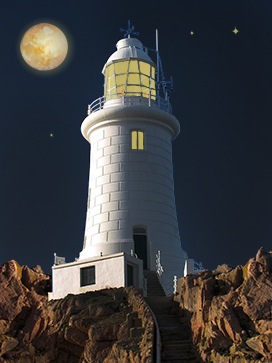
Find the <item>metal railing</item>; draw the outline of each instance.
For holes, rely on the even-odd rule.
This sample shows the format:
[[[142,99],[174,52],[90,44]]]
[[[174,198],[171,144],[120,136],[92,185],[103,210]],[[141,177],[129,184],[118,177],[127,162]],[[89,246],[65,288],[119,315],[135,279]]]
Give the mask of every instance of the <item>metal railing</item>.
[[[177,286],[177,276],[173,276],[173,280],[169,279],[166,275],[162,265],[161,264],[161,253],[159,249],[156,255],[156,270],[160,283],[163,288],[166,295],[166,296],[170,296],[174,293],[176,292]]]
[[[120,100],[120,101],[109,103],[108,106],[119,106],[120,104],[124,106],[128,106],[135,105],[153,107],[159,108],[172,114],[172,109],[171,105],[168,100],[166,100],[160,97],[149,95],[147,98],[145,95],[138,92],[123,92],[121,93],[117,93],[109,95],[105,95],[97,99],[88,105],[88,109],[87,114],[89,115],[92,113],[103,109],[108,101]]]
[[[202,265],[202,264],[201,262],[197,263],[198,262],[194,261],[194,272],[196,273],[202,271],[206,270],[205,269]]]

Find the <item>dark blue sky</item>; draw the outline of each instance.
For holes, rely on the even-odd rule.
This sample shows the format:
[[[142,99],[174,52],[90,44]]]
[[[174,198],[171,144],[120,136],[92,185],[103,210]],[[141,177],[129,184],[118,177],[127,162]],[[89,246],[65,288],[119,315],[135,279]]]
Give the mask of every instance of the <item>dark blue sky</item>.
[[[173,158],[176,204],[182,247],[188,255],[209,269],[214,269],[218,264],[227,263],[233,266],[246,263],[261,246],[271,251],[272,231],[272,147],[272,4],[270,0],[218,0],[140,1],[134,2],[112,1],[96,2],[83,0],[35,2],[23,0],[19,2],[2,2],[0,6],[0,35],[2,47],[1,53],[0,102],[1,109],[0,132],[0,264],[12,259],[30,267],[39,263],[46,272],[50,272],[54,252],[72,262],[82,249],[87,199],[89,164],[89,145],[80,133],[81,123],[86,116],[87,105],[103,94],[103,76],[100,72],[108,58],[115,50],[115,43],[123,37],[119,27],[126,28],[128,19],[139,33],[138,37],[145,46],[155,49],[155,29],[159,29],[159,49],[166,78],[173,76],[175,92],[170,95],[173,113],[180,122],[181,132],[173,142]],[[68,36],[70,53],[66,64],[57,72],[32,72],[23,63],[19,51],[21,37],[28,27],[41,22],[50,22],[60,27]],[[236,36],[232,31],[235,27],[240,31]]]

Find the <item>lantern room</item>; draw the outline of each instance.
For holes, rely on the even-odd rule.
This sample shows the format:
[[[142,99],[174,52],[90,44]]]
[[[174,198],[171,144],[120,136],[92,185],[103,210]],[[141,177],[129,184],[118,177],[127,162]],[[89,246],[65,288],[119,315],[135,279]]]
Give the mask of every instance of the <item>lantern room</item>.
[[[143,45],[138,39],[132,38],[126,38],[119,40],[116,46],[118,50],[110,56],[102,71],[105,77],[104,86],[104,97],[108,100],[123,96],[132,96],[149,98],[156,101],[155,65],[144,49],[143,51]]]

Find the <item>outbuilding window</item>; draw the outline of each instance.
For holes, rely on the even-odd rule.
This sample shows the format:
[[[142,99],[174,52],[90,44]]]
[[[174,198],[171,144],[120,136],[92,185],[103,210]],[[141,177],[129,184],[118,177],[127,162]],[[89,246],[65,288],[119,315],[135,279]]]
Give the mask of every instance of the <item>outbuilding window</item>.
[[[144,150],[144,133],[141,131],[132,131],[131,134],[131,148],[133,149]]]
[[[81,287],[95,284],[95,266],[87,266],[89,267],[81,268],[80,271],[80,285]]]

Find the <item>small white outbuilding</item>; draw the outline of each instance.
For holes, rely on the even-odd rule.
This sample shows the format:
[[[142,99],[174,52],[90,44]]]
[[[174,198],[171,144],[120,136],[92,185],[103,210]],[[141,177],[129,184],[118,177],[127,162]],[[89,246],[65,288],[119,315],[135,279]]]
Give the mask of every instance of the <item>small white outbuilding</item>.
[[[104,96],[96,100],[89,106],[88,115],[82,123],[81,132],[91,146],[88,202],[85,233],[83,248],[75,262],[57,264],[53,265],[53,292],[50,297],[54,299],[63,297],[69,293],[77,293],[109,287],[116,287],[133,285],[140,290],[143,288],[143,269],[159,271],[165,276],[161,281],[166,292],[169,281],[173,281],[174,276],[181,277],[186,273],[193,273],[193,262],[187,258],[187,254],[182,250],[178,227],[175,202],[171,142],[178,135],[180,128],[178,120],[172,115],[167,92],[164,100],[159,95],[159,87],[156,78],[156,66],[148,55],[140,41],[131,37],[127,37],[117,42],[117,51],[110,56],[102,71],[105,77],[104,84]]]

